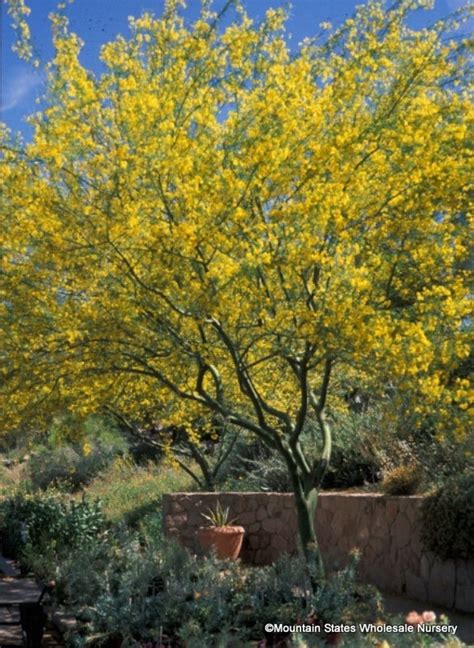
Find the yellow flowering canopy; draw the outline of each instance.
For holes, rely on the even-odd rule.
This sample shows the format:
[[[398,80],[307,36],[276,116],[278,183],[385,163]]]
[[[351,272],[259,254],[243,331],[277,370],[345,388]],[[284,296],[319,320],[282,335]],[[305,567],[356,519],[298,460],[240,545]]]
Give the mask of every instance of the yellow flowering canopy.
[[[81,42],[60,16],[53,17],[55,56],[49,66],[45,108],[31,117],[35,135],[27,145],[1,127],[0,353],[1,429],[42,424],[58,410],[83,415],[109,406],[137,417],[155,407],[169,423],[183,423],[208,409],[284,448],[303,470],[308,470],[298,439],[310,409],[321,417],[331,388],[331,376],[349,374],[410,391],[420,411],[435,411],[460,433],[467,428],[469,382],[452,371],[469,355],[469,293],[467,282],[469,139],[472,111],[466,78],[467,50],[451,22],[416,31],[406,27],[406,13],[420,3],[403,0],[390,9],[373,0],[324,40],[304,41],[295,53],[285,39],[283,10],[272,10],[256,25],[239,5],[234,19],[226,28],[205,2],[199,20],[188,26],[172,1],[159,19],[147,14],[130,21],[131,34],[104,45],[101,56],[106,71],[97,77],[78,62]]]

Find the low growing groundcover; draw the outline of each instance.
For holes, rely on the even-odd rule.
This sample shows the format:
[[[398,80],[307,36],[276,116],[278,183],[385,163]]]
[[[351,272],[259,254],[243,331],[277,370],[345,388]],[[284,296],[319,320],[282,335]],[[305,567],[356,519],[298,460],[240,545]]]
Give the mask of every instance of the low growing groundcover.
[[[78,620],[75,627],[65,638],[67,645],[76,648],[87,646],[157,647],[161,645],[180,648],[259,646],[320,646],[339,643],[345,646],[401,646],[458,645],[445,619],[430,628],[431,617],[407,620],[387,615],[383,609],[380,596],[375,588],[358,583],[356,579],[357,555],[348,568],[321,580],[315,588],[305,561],[299,557],[284,556],[274,564],[266,567],[247,567],[236,561],[219,561],[213,556],[200,558],[159,534],[108,522],[103,514],[100,501],[84,499],[79,502],[45,494],[16,497],[3,503],[3,539],[16,538],[16,544],[10,543],[24,568],[30,570],[44,582],[53,581],[52,607]]]

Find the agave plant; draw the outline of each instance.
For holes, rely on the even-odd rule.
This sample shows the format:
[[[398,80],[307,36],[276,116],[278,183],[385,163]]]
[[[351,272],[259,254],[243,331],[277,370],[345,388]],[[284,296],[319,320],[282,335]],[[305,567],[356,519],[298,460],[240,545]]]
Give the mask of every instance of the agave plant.
[[[218,501],[214,509],[208,508],[208,514],[202,513],[201,514],[210,524],[210,526],[221,527],[229,526],[233,525],[236,521],[236,519],[229,520],[229,507],[224,508]]]

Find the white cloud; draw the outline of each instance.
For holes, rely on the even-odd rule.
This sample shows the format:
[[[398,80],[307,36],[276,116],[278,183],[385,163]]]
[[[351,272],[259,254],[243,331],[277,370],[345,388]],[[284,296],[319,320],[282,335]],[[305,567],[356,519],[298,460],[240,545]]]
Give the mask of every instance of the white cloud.
[[[10,77],[2,87],[1,92],[0,110],[4,113],[20,105],[31,93],[38,85],[42,84],[43,80],[39,73],[29,70],[20,70],[15,75]]]

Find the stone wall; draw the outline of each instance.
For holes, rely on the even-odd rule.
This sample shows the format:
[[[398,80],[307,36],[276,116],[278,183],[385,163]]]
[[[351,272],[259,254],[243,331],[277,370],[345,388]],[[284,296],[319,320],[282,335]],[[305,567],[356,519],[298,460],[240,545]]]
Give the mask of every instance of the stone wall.
[[[474,613],[474,560],[442,561],[422,548],[419,535],[419,512],[422,496],[390,497],[377,494],[323,493],[319,498],[316,522],[318,536],[325,562],[329,569],[336,569],[346,565],[351,549],[358,548],[361,554],[359,575],[361,579],[374,584],[384,591],[406,595],[418,600]],[[241,557],[244,562],[252,564],[268,564],[284,553],[296,552],[298,539],[296,515],[292,494],[268,493],[176,493],[164,496],[164,526],[166,535],[176,537],[193,552],[199,553],[196,530],[205,523],[201,514],[216,506],[217,500],[230,509],[230,516],[245,528],[246,534]]]

